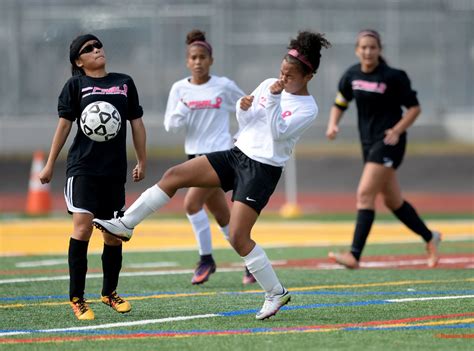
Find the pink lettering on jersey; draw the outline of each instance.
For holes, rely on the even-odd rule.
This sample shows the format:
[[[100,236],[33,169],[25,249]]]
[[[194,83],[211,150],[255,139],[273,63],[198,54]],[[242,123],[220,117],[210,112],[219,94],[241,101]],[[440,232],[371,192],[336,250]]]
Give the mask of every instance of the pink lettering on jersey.
[[[217,97],[214,103],[210,100],[202,100],[190,101],[186,103],[189,108],[194,110],[203,109],[220,109],[223,99],[219,97]]]
[[[267,100],[265,96],[261,96],[258,103],[259,105],[265,108],[266,106],[266,102]]]
[[[122,88],[118,86],[114,86],[109,88],[91,87],[87,87],[83,88],[81,92],[86,93],[84,92],[88,92],[82,96],[82,98],[86,97],[90,95],[122,95],[127,96],[128,91],[128,87],[125,83]]]
[[[291,111],[284,111],[282,114],[282,118],[285,119],[293,114],[292,113]]]
[[[360,80],[355,80],[353,81],[352,82],[352,89],[355,90],[359,90],[383,94],[388,86],[385,83],[381,82],[375,82]]]

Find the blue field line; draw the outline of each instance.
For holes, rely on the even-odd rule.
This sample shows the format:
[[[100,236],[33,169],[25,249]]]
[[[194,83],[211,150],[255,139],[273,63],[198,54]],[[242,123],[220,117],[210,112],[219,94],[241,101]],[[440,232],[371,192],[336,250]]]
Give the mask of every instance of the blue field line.
[[[438,295],[461,294],[474,294],[474,290],[442,290],[420,291],[376,291],[362,292],[340,291],[328,291],[324,290],[306,291],[290,291],[292,295],[309,295],[332,296],[369,296],[374,295],[393,296],[406,295],[410,296],[417,295]],[[48,295],[44,296],[29,296],[7,297],[0,297],[0,301],[9,301],[34,300],[38,301],[45,300],[55,300],[53,299],[65,300],[69,300],[69,295]],[[123,297],[144,297],[158,295],[164,295],[195,294],[199,296],[202,292],[166,292],[160,291],[156,292],[135,294],[119,294]],[[263,292],[247,292],[214,292],[218,295],[248,295],[250,294],[261,295]],[[86,299],[100,298],[101,294],[86,294]]]

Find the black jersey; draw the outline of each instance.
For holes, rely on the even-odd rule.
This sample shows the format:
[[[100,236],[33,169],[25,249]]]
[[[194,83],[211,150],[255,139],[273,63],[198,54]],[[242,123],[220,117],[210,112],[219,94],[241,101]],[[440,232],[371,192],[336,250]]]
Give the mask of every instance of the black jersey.
[[[402,117],[402,106],[407,108],[419,105],[416,94],[416,91],[412,90],[409,78],[404,71],[392,68],[384,63],[380,63],[373,72],[369,73],[362,72],[360,63],[349,68],[342,77],[339,83],[339,92],[334,105],[344,111],[348,106],[348,102],[354,99],[356,100],[358,115],[358,124],[360,136],[362,143],[371,143],[383,139],[385,130],[393,127]]]
[[[127,121],[142,117],[143,111],[139,103],[138,94],[134,82],[130,76],[118,73],[109,73],[106,77],[96,78],[85,76],[73,76],[65,84],[58,100],[58,111],[59,117],[74,121],[78,124],[77,132],[68,154],[67,163],[67,177],[80,175],[117,177],[125,181],[127,170],[126,147]],[[122,121],[120,131],[116,137],[106,142],[96,142],[88,138],[82,131],[79,125],[80,116],[84,108],[91,103],[98,101],[105,101],[113,105],[119,111]]]

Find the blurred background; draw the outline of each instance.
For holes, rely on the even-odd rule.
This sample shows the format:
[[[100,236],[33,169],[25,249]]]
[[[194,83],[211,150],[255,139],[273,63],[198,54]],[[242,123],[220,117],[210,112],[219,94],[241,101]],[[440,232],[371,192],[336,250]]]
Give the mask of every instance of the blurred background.
[[[79,34],[91,32],[97,35],[105,45],[108,71],[127,73],[134,78],[144,110],[151,159],[148,183],[152,182],[171,164],[184,159],[182,153],[183,137],[166,133],[162,126],[168,92],[173,82],[188,75],[185,63],[186,48],[185,37],[188,31],[195,28],[203,29],[214,48],[213,74],[226,76],[234,80],[248,94],[264,79],[278,76],[280,63],[290,39],[300,30],[308,29],[325,33],[333,48],[324,51],[319,72],[309,88],[320,106],[319,118],[303,137],[297,150],[298,187],[304,191],[354,193],[362,167],[357,137],[355,105],[345,115],[339,140],[329,145],[324,136],[329,111],[336,93],[338,80],[344,71],[357,60],[354,54],[355,36],[362,28],[373,28],[381,32],[385,57],[390,65],[407,71],[424,111],[409,132],[411,149],[401,171],[402,186],[413,192],[453,192],[471,196],[469,211],[473,211],[474,157],[473,112],[474,48],[474,0],[206,0],[194,1],[162,0],[0,0],[0,77],[0,164],[2,168],[0,194],[26,191],[32,152],[36,150],[48,151],[57,122],[57,96],[70,75],[68,52],[70,41]],[[60,159],[52,189],[60,194],[63,184],[64,170]],[[61,154],[65,157],[67,145]]]

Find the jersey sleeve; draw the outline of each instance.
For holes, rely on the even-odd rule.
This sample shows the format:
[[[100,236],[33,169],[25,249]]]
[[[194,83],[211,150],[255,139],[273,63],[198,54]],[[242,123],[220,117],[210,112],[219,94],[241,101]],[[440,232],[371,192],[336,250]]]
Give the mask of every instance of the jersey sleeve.
[[[341,78],[338,87],[338,92],[335,99],[334,104],[335,106],[344,111],[348,108],[350,102],[353,98],[353,94],[351,81],[350,76],[348,71]]]
[[[168,97],[166,109],[165,113],[164,124],[165,130],[169,132],[178,132],[186,128],[188,121],[188,117],[190,110],[188,106],[182,102],[177,86],[173,85],[171,89]]]
[[[417,92],[412,89],[410,80],[408,76],[405,71],[400,71],[400,74],[398,76],[398,84],[400,100],[401,105],[407,108],[420,105],[417,97]]]
[[[58,98],[58,116],[69,120],[74,121],[79,118],[81,113],[80,109],[79,90],[79,80],[74,77],[66,82]]]
[[[252,105],[246,112],[240,108],[240,100],[242,97],[237,100],[236,105],[236,114],[237,120],[239,124],[239,129],[241,129],[251,122],[253,119],[255,107],[259,102],[259,99],[262,94],[264,90],[269,84],[270,80],[265,80],[249,95],[254,97]]]
[[[137,89],[134,82],[132,78],[130,78],[129,82],[127,99],[128,97],[128,120],[131,120],[141,118],[143,115],[143,109],[139,102],[139,99]]]
[[[226,91],[229,101],[229,106],[231,106],[233,112],[235,112],[236,108],[235,110],[236,103],[239,99],[245,95],[245,94],[237,85],[234,81],[230,80],[229,81],[228,85],[227,83]]]

